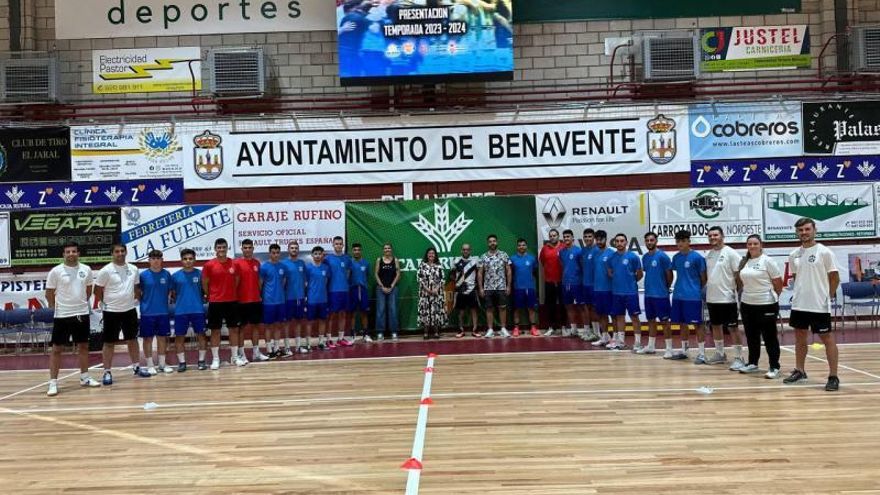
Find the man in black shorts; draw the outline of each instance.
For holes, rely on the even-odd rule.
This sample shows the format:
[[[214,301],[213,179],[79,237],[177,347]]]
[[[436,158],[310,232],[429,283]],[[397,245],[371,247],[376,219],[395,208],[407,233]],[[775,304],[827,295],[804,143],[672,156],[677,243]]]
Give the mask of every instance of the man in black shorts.
[[[89,300],[92,294],[92,272],[89,267],[79,262],[79,245],[73,241],[63,245],[64,262],[50,270],[46,284],[46,297],[49,307],[54,309],[54,321],[51,339],[52,347],[50,358],[50,377],[47,395],[54,396],[59,393],[58,378],[62,349],[72,340],[76,344],[81,374],[79,383],[83,387],[98,387],[102,385],[90,376],[88,370],[88,344],[90,332],[89,313],[90,313]]]
[[[231,362],[238,366],[243,366],[247,363],[238,356],[239,337],[238,326],[240,320],[238,312],[237,291],[239,280],[239,273],[235,264],[228,256],[228,244],[226,240],[220,237],[215,242],[214,246],[216,257],[205,264],[202,270],[202,277],[203,293],[207,295],[208,305],[207,325],[211,333],[212,364],[210,370],[218,370],[220,366],[219,350],[221,341],[221,329],[224,321],[229,331],[229,342],[232,353]]]
[[[802,246],[794,250],[789,257],[789,265],[793,281],[792,308],[788,322],[796,331],[796,367],[783,382],[789,384],[806,382],[805,362],[808,351],[807,346],[807,330],[819,335],[825,347],[827,360],[829,367],[829,375],[825,388],[826,392],[839,390],[838,365],[838,350],[831,323],[831,304],[836,295],[840,280],[833,253],[825,246],[815,241],[816,233],[816,224],[811,218],[801,218],[796,222],[795,227]]]
[[[112,261],[98,271],[95,282],[95,297],[103,310],[103,359],[104,373],[102,383],[106,386],[113,385],[112,366],[115,347],[120,340],[126,344],[135,376],[146,377],[151,376],[147,370],[141,368],[139,363],[138,330],[138,321],[136,291],[139,277],[136,265],[126,263],[127,247],[123,244],[114,244],[111,249]]]
[[[506,327],[507,316],[506,312],[507,302],[510,293],[512,272],[510,259],[507,253],[498,249],[497,235],[491,234],[487,237],[488,251],[479,259],[478,284],[479,293],[486,309],[486,316],[487,330],[484,338],[493,338],[494,311],[497,307],[501,326],[500,335],[506,338],[511,336]]]
[[[477,297],[477,274],[479,262],[476,258],[471,257],[471,244],[463,244],[461,250],[461,257],[455,263],[449,277],[454,281],[455,289],[455,299],[454,308],[457,312],[459,325],[459,331],[456,337],[461,338],[465,336],[464,326],[465,314],[469,312],[472,329],[472,336],[477,337],[483,336],[477,331],[479,303]]]

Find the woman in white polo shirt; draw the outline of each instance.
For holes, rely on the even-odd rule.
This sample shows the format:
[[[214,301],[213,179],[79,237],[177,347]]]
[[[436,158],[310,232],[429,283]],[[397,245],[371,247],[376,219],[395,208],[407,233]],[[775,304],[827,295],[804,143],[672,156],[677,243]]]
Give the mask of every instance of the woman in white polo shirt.
[[[747,240],[747,254],[741,261],[736,275],[738,284],[742,288],[740,309],[748,345],[748,364],[739,371],[747,374],[759,372],[758,363],[761,351],[761,339],[763,338],[767,351],[770,365],[765,377],[769,379],[778,378],[780,373],[780,347],[777,335],[778,301],[783,285],[782,275],[778,266],[771,258],[763,253],[761,238],[757,235],[750,235]]]

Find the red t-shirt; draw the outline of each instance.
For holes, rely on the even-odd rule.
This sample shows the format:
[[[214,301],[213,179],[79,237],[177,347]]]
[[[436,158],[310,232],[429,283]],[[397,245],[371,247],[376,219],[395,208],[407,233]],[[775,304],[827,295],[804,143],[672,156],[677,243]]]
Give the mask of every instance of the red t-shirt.
[[[208,302],[234,302],[237,300],[235,280],[238,274],[238,270],[232,259],[227,259],[224,263],[215,258],[207,262],[203,267],[203,277],[208,278]]]
[[[543,268],[544,278],[545,282],[560,283],[562,279],[562,266],[559,257],[559,253],[564,247],[563,242],[558,242],[555,248],[549,244],[545,244],[542,248],[539,254],[539,260]]]
[[[249,259],[241,258],[236,258],[234,262],[240,277],[239,282],[237,299],[239,303],[253,303],[260,302],[261,298],[259,282],[259,277],[260,261],[254,258]]]

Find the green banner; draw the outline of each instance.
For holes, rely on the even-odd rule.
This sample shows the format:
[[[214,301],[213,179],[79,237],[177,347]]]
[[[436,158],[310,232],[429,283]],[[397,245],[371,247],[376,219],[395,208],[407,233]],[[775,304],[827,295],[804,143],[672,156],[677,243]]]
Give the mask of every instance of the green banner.
[[[416,329],[418,297],[416,271],[427,248],[432,246],[436,248],[447,276],[450,267],[459,256],[462,244],[471,243],[475,257],[486,251],[486,237],[490,234],[498,235],[499,248],[511,255],[515,250],[516,240],[521,237],[531,241],[536,238],[535,200],[533,196],[495,197],[385,202],[346,203],[346,230],[348,243],[362,243],[365,258],[373,264],[380,255],[384,243],[391,242],[396,256],[401,261],[402,269],[398,303],[401,329]],[[375,298],[375,280],[370,277],[370,296]],[[530,245],[528,249],[536,255],[535,246]]]

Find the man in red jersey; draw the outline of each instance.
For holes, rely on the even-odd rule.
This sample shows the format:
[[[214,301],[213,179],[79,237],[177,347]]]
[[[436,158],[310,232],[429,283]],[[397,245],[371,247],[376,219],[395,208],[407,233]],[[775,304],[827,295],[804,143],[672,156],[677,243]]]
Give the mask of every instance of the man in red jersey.
[[[221,339],[221,328],[225,320],[229,332],[229,342],[232,353],[232,362],[238,366],[247,364],[238,357],[239,337],[239,322],[237,296],[237,292],[239,281],[239,274],[236,266],[232,259],[228,258],[228,243],[224,238],[219,238],[214,243],[215,257],[204,265],[202,273],[203,292],[208,296],[208,327],[211,331],[211,346],[213,358],[210,370],[219,370],[220,364],[219,350]]]
[[[254,242],[250,239],[246,239],[241,242],[242,257],[233,260],[238,272],[240,281],[237,289],[239,322],[241,335],[241,351],[238,357],[247,363],[247,359],[244,353],[244,335],[251,329],[252,355],[252,361],[266,361],[270,359],[259,350],[260,335],[262,327],[263,311],[261,299],[261,292],[259,271],[261,262],[253,257],[254,249]]]
[[[559,231],[552,228],[548,233],[549,241],[540,249],[539,258],[540,263],[543,268],[544,286],[544,305],[548,320],[548,329],[544,336],[552,336],[555,328],[564,328],[561,316],[562,307],[561,302],[561,291],[562,269],[559,253],[565,246],[559,241]],[[537,337],[537,331],[533,330],[532,335]]]

